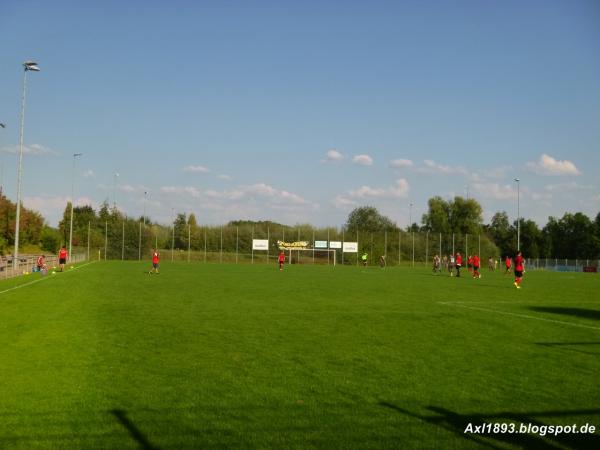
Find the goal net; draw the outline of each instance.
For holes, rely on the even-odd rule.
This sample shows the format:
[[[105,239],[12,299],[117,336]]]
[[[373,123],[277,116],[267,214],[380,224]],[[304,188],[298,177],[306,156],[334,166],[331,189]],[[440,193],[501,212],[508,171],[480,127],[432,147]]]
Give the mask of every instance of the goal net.
[[[298,248],[285,249],[288,264],[309,264],[336,265],[337,261],[335,249],[320,249]]]

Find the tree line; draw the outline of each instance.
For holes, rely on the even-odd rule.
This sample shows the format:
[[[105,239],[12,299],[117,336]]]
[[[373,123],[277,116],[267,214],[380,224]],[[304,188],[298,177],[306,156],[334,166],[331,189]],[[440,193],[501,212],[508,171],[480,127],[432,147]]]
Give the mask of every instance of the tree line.
[[[481,205],[475,200],[458,197],[447,200],[437,196],[429,199],[427,212],[423,215],[419,224],[415,222],[403,229],[372,206],[358,207],[351,212],[342,227],[315,227],[309,224],[286,225],[271,221],[232,221],[222,226],[200,226],[194,214],[178,213],[172,226],[156,223],[149,217],[130,217],[105,202],[96,210],[89,205],[73,207],[73,246],[79,250],[88,246],[96,251],[106,246],[106,256],[111,259],[144,257],[155,247],[181,249],[233,252],[251,248],[251,238],[270,238],[273,243],[278,239],[311,241],[313,236],[318,240],[354,240],[358,232],[360,245],[373,252],[388,253],[389,242],[383,243],[383,235],[390,239],[402,240],[402,233],[432,234],[432,242],[423,243],[422,236],[418,242],[418,251],[422,254],[426,245],[430,245],[434,254],[436,234],[445,235],[443,254],[448,252],[448,236],[457,235],[457,248],[461,248],[459,241],[468,235],[481,237],[482,256],[514,255],[517,247],[517,221],[510,221],[505,211],[497,212],[488,224],[484,223]],[[600,258],[600,212],[592,219],[582,213],[565,213],[562,218],[551,217],[542,229],[532,220],[520,219],[520,247],[527,258]],[[36,245],[45,251],[54,253],[63,245],[68,245],[72,204],[68,203],[57,228],[49,227],[40,214],[25,208],[21,208],[21,246]],[[4,254],[11,252],[14,241],[16,206],[5,197],[0,195],[0,250]]]

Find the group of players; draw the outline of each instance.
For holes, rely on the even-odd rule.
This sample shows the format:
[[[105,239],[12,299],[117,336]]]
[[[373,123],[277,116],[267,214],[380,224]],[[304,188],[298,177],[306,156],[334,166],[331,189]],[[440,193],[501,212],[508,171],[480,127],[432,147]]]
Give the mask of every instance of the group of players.
[[[442,258],[436,254],[433,258],[433,273],[441,273],[442,266],[449,272],[450,276],[460,277],[460,271],[463,265],[463,258],[459,251],[454,255],[445,256]],[[513,259],[508,254],[505,258],[505,265],[506,269],[505,274],[509,274],[513,266],[515,275],[514,286],[520,290],[524,271],[524,258],[519,250]],[[467,256],[467,267],[473,278],[477,279],[481,278],[480,269],[480,257],[477,255]],[[488,260],[488,270],[495,270],[497,263],[491,256]]]
[[[441,273],[442,264],[445,269],[452,277],[456,272],[456,277],[461,277],[460,273],[463,263],[463,258],[460,252],[455,255],[444,256],[443,258],[436,254],[433,258],[433,273]],[[524,269],[524,260],[519,250],[514,258],[514,273],[515,277],[514,286],[520,290]],[[480,257],[477,255],[467,257],[467,267],[473,278],[477,279],[481,278],[480,269]],[[152,255],[152,269],[148,274],[159,274],[159,254],[157,249],[154,249]],[[282,271],[285,263],[285,254],[282,249],[278,256],[278,266],[280,271]],[[505,262],[506,270],[505,274],[508,274],[513,266],[513,259],[506,255]],[[495,270],[495,263],[491,256],[488,260],[488,269]],[[363,253],[363,260],[365,266],[366,264],[366,253]]]
[[[36,265],[33,270],[44,275],[46,274],[48,269],[46,264],[45,255],[41,255],[37,257]],[[68,253],[65,246],[62,246],[59,252],[59,267],[61,272],[63,272],[68,258]]]

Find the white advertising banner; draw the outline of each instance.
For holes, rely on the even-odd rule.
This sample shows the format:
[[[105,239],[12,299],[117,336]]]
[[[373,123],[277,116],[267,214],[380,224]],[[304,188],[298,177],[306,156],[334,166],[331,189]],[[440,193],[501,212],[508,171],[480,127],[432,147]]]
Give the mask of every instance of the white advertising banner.
[[[340,241],[330,241],[329,246],[329,248],[334,249],[338,249],[342,248],[342,242]]]
[[[357,253],[358,251],[358,243],[356,242],[344,242],[343,245],[343,252],[348,253]]]
[[[327,247],[327,241],[315,241],[314,244],[314,248],[317,248],[322,249],[320,248],[326,249]]]
[[[252,248],[254,250],[268,250],[269,242],[267,239],[253,239]]]

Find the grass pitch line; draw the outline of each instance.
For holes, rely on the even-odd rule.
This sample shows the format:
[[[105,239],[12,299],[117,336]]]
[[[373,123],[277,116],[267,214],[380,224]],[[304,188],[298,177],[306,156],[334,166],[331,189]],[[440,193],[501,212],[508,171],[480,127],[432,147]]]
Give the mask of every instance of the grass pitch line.
[[[11,288],[0,291],[0,295],[8,292],[28,286],[33,285],[33,284],[52,278],[47,275],[43,277],[36,280],[31,281]],[[74,267],[73,270],[86,266],[93,263],[93,261]],[[63,273],[67,273],[69,272],[65,272]]]
[[[583,328],[596,330],[600,330],[600,327],[597,327],[569,322],[562,321],[533,316],[524,314],[514,313],[503,311],[491,309],[472,306],[468,306],[454,302],[438,302],[438,304],[458,307],[480,311],[496,313],[497,314],[507,315],[526,319],[530,319],[547,322]]]

